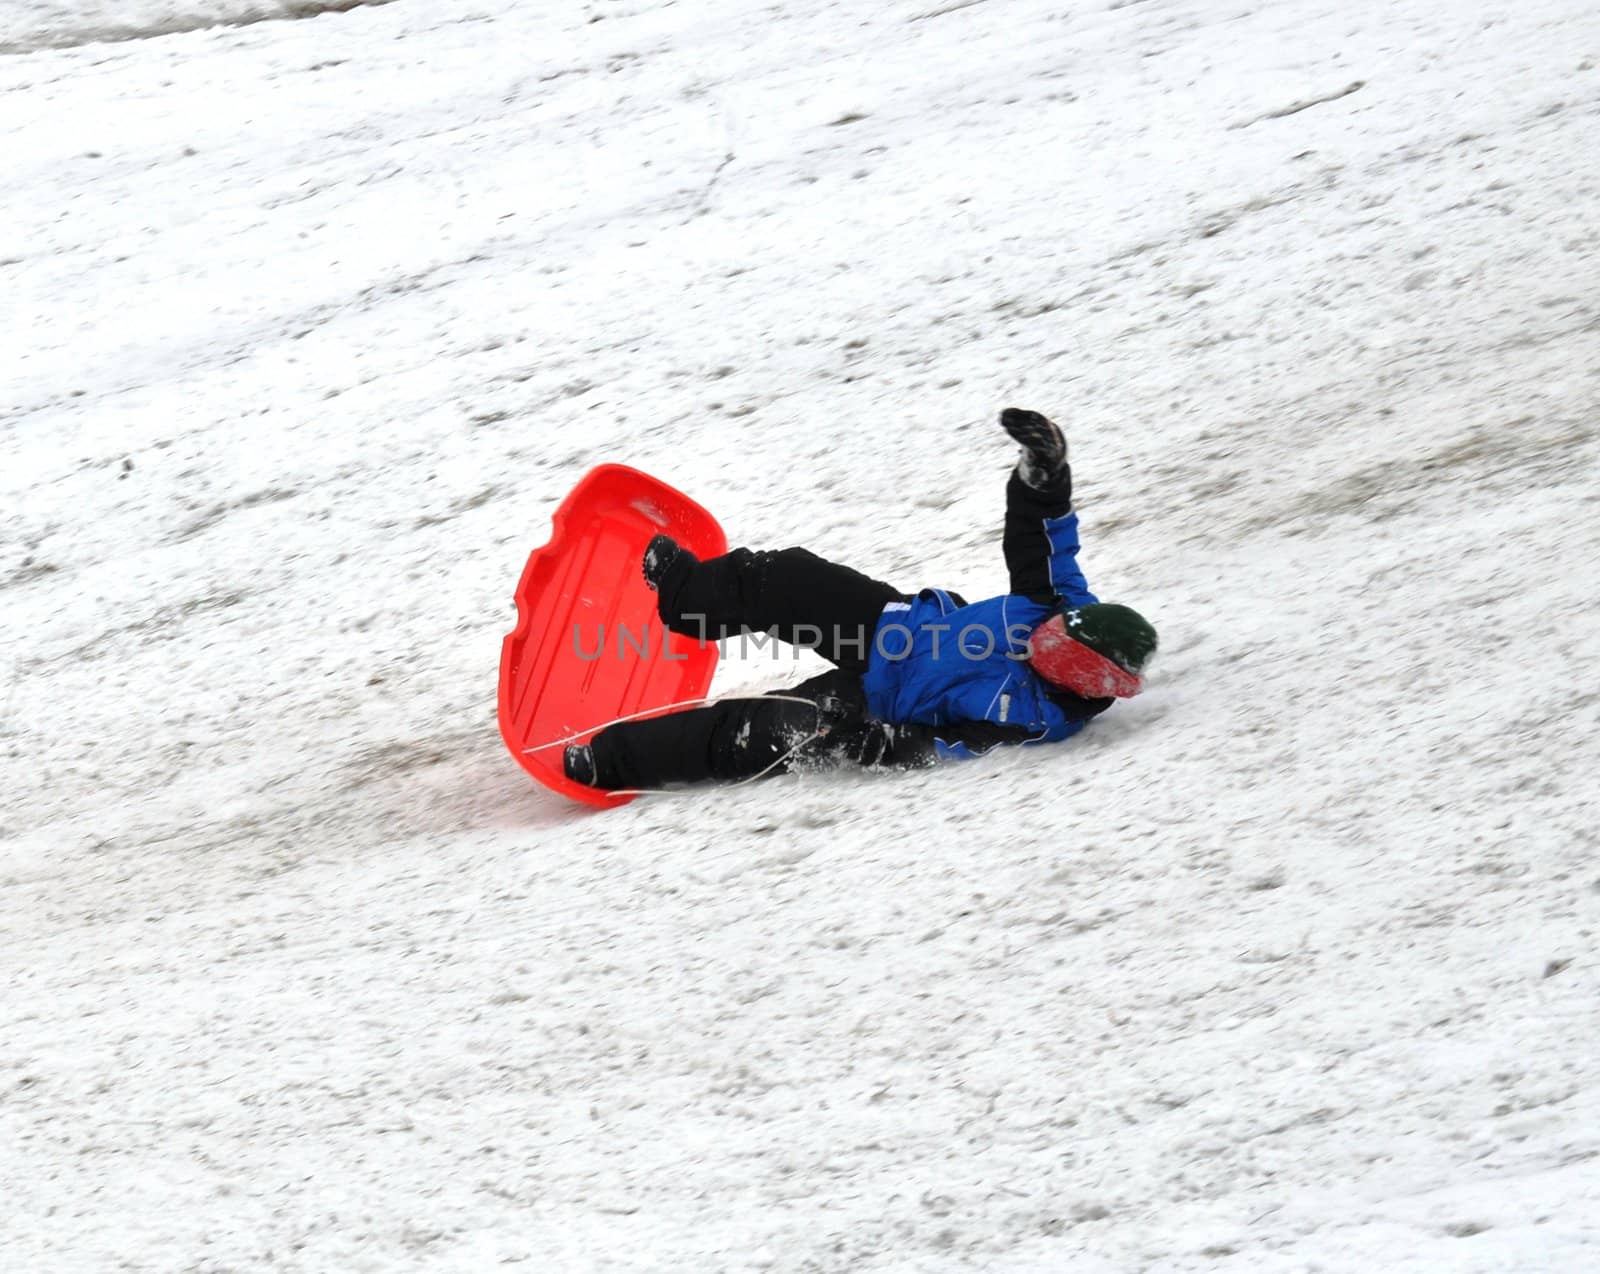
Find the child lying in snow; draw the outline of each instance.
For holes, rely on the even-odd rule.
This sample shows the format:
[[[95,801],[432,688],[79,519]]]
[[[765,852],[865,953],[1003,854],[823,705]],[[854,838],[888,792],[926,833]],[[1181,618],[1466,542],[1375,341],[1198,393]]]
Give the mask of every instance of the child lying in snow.
[[[1130,608],[1097,602],[1076,561],[1079,545],[1065,438],[1055,425],[1037,412],[1006,409],[999,421],[1023,452],[1008,484],[1003,547],[1012,592],[971,605],[954,592],[927,588],[914,597],[800,548],[761,552],[741,548],[703,563],[664,535],[651,542],[642,564],[664,624],[672,631],[710,641],[756,632],[814,650],[836,667],[779,696],[735,699],[604,729],[587,744],[569,747],[563,757],[567,777],[603,789],[648,789],[707,780],[736,780],[783,772],[795,763],[826,761],[905,767],[984,753],[998,744],[1055,741],[1070,737],[1119,697],[1135,696],[1158,637],[1150,624]]]

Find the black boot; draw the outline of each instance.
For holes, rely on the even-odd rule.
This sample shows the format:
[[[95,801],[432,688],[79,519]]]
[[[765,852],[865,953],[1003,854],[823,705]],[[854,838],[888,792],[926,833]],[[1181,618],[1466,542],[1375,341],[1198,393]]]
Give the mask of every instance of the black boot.
[[[565,750],[563,756],[563,770],[567,778],[585,786],[596,786],[597,771],[592,748],[586,744],[571,744]]]
[[[681,571],[686,572],[698,563],[697,559],[668,535],[661,534],[654,537],[646,549],[641,564],[646,583],[652,590],[659,593],[669,576]]]

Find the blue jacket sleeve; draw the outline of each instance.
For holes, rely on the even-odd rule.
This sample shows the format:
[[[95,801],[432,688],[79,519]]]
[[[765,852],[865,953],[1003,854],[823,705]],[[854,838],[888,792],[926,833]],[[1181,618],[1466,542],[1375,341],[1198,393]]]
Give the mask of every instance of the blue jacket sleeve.
[[[996,747],[1008,744],[1021,744],[1041,736],[1025,727],[1002,725],[987,721],[969,721],[933,728],[934,753],[939,760],[960,759],[971,759],[985,755]]]
[[[1077,557],[1080,550],[1079,525],[1076,513],[1069,513],[1063,517],[1045,520],[1045,528],[1049,546],[1049,584],[1052,592],[1063,600],[1074,605],[1087,605],[1096,603],[1098,599],[1089,589]]]
[[[1054,704],[1048,703],[1043,706],[1043,723],[1034,725],[1006,724],[986,719],[963,720],[940,726],[908,724],[896,727],[895,761],[908,764],[929,764],[936,760],[961,760],[981,757],[1001,745],[1021,745],[1060,741],[1078,733],[1086,723],[1087,718],[1073,718]]]

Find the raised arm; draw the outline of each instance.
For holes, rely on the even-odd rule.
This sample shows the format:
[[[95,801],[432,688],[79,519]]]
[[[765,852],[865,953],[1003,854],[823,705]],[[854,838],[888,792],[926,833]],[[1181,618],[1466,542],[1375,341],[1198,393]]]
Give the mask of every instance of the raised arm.
[[[1080,606],[1096,602],[1076,561],[1079,548],[1078,521],[1071,504],[1072,487],[1066,440],[1058,427],[1038,412],[1009,408],[1001,413],[1001,426],[1022,446],[1022,455],[1008,482],[1003,546],[1012,592],[1049,606],[1059,598]]]

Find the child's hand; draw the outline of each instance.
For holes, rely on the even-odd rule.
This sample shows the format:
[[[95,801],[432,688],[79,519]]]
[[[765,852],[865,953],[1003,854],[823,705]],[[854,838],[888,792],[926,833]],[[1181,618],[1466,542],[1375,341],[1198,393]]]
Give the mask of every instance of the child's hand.
[[[893,763],[896,727],[888,723],[874,720],[866,720],[834,732],[830,737],[831,750],[864,767],[871,768]]]

